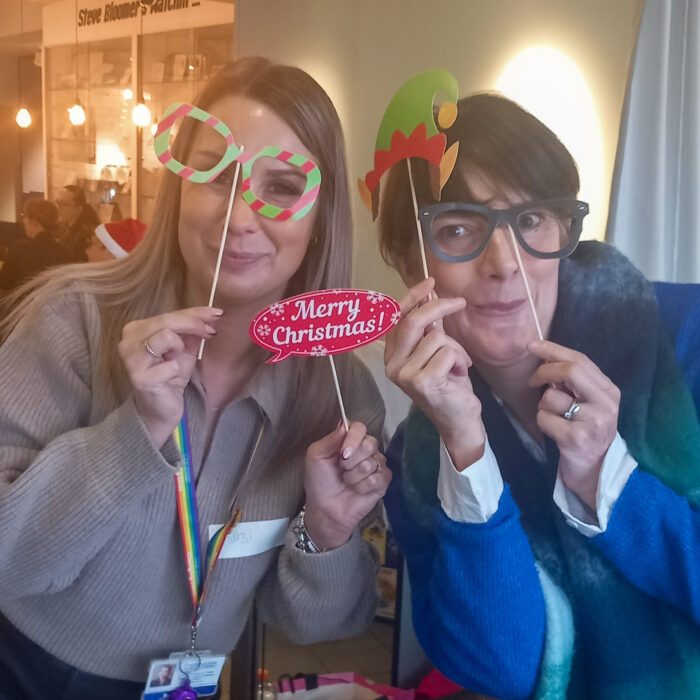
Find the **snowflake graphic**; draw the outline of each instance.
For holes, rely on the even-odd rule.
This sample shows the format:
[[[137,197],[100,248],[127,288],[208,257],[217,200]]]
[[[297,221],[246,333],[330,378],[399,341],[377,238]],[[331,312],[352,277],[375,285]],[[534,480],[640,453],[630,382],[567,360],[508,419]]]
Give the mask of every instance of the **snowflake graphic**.
[[[327,356],[328,352],[327,348],[321,345],[311,347],[311,357],[318,357]]]
[[[263,338],[267,337],[271,332],[271,329],[269,325],[265,324],[261,324],[260,326],[259,324],[257,331],[258,331],[258,335]]]
[[[269,307],[269,311],[272,315],[277,316],[281,316],[284,312],[284,304],[280,303],[274,303]]]
[[[367,294],[367,299],[370,303],[374,304],[381,300],[381,294],[375,291],[368,291]]]
[[[401,314],[397,311],[392,314],[391,321],[393,325],[397,325],[400,319]]]

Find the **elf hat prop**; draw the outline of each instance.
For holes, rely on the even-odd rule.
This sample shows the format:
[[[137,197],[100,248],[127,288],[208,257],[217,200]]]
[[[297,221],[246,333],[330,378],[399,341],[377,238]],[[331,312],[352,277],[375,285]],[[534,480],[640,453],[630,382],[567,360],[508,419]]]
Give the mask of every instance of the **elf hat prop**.
[[[95,233],[99,239],[107,249],[114,257],[119,258],[125,257],[128,253],[132,251],[143,237],[147,228],[146,224],[136,219],[128,218],[122,221],[104,223],[96,227]]]

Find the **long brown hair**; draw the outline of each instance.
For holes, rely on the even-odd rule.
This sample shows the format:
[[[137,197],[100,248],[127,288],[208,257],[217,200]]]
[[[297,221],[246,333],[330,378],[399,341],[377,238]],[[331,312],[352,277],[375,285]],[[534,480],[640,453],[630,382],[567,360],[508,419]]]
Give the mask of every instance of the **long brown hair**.
[[[457,119],[446,132],[448,146],[459,141],[458,157],[453,171],[442,192],[441,201],[476,203],[465,177],[468,171],[477,171],[495,185],[533,199],[542,199],[575,196],[580,188],[576,163],[566,148],[552,131],[535,117],[516,103],[496,93],[476,93],[459,100]],[[420,278],[415,222],[405,161],[401,162],[388,173],[380,208],[380,248],[385,261],[411,277]],[[414,158],[411,163],[419,207],[433,203],[426,161]]]
[[[266,59],[250,57],[227,64],[204,88],[194,104],[205,110],[224,96],[237,95],[248,97],[266,105],[288,124],[309,151],[315,155],[322,177],[312,240],[302,264],[289,283],[287,295],[309,290],[348,286],[350,281],[352,233],[344,142],[339,119],[330,99],[316,81],[300,69],[272,63]],[[31,313],[31,309],[58,295],[78,289],[97,296],[102,318],[101,371],[103,380],[112,383],[120,400],[128,395],[131,387],[116,349],[124,325],[131,320],[146,318],[181,307],[185,265],[177,240],[181,178],[165,170],[148,233],[128,257],[105,263],[70,265],[41,274],[22,291],[31,297],[17,306],[0,325],[0,338],[4,338],[20,320]],[[287,417],[270,446],[277,465],[304,449],[311,442],[335,428],[335,396],[328,363],[286,360],[293,365],[293,378],[286,390],[282,415]],[[176,153],[186,152],[194,133],[193,119],[181,127],[173,147]],[[343,384],[353,380],[348,377],[348,360],[343,356],[336,364]]]

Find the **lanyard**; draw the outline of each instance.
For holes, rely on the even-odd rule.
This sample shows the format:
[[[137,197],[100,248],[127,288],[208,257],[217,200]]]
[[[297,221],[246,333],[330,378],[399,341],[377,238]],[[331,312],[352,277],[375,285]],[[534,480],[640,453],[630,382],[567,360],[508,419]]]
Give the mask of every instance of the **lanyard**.
[[[234,507],[240,485],[244,482],[262,438],[264,430],[264,420],[261,427],[244,473],[231,506],[231,514],[229,519],[214,535],[209,541],[204,562],[202,561],[199,531],[199,520],[187,414],[185,410],[181,421],[174,433],[174,439],[183,459],[183,466],[175,476],[177,507],[187,574],[194,611],[191,632],[190,651],[194,652],[197,628],[201,619],[203,606],[211,576],[227,536],[241,519],[242,511]]]

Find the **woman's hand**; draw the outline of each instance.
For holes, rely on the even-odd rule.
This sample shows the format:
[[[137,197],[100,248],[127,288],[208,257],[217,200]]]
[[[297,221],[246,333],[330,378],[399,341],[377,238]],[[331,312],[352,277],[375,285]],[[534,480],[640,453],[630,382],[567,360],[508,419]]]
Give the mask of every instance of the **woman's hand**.
[[[472,362],[464,348],[443,331],[442,318],[465,308],[464,298],[434,299],[426,301],[434,286],[434,281],[431,277],[412,287],[401,301],[401,318],[395,329],[386,337],[385,356],[386,372],[389,379],[402,389],[436,426],[456,467],[461,470],[471,465],[483,455],[486,436],[481,417],[481,405],[473,391],[467,371]]]
[[[576,494],[595,511],[599,476],[605,456],[617,432],[620,397],[620,390],[586,355],[549,341],[533,341],[528,347],[531,352],[544,361],[529,380],[531,386],[549,386],[545,391],[538,405],[537,422],[541,430],[556,442],[560,453],[559,474],[565,486]],[[563,416],[576,403],[581,406],[569,420]]]
[[[307,451],[305,476],[306,506],[305,523],[311,539],[322,550],[332,549],[342,545],[348,540],[357,526],[383,496],[391,480],[391,472],[386,466],[385,457],[378,450],[377,440],[367,434],[365,424],[351,421],[347,433],[342,423],[333,432],[310,445]]]
[[[184,407],[184,390],[192,375],[200,342],[217,333],[213,325],[223,313],[220,309],[205,307],[194,307],[128,323],[124,328],[118,350],[126,368],[132,386],[135,405],[156,447],[160,449],[182,418]]]

